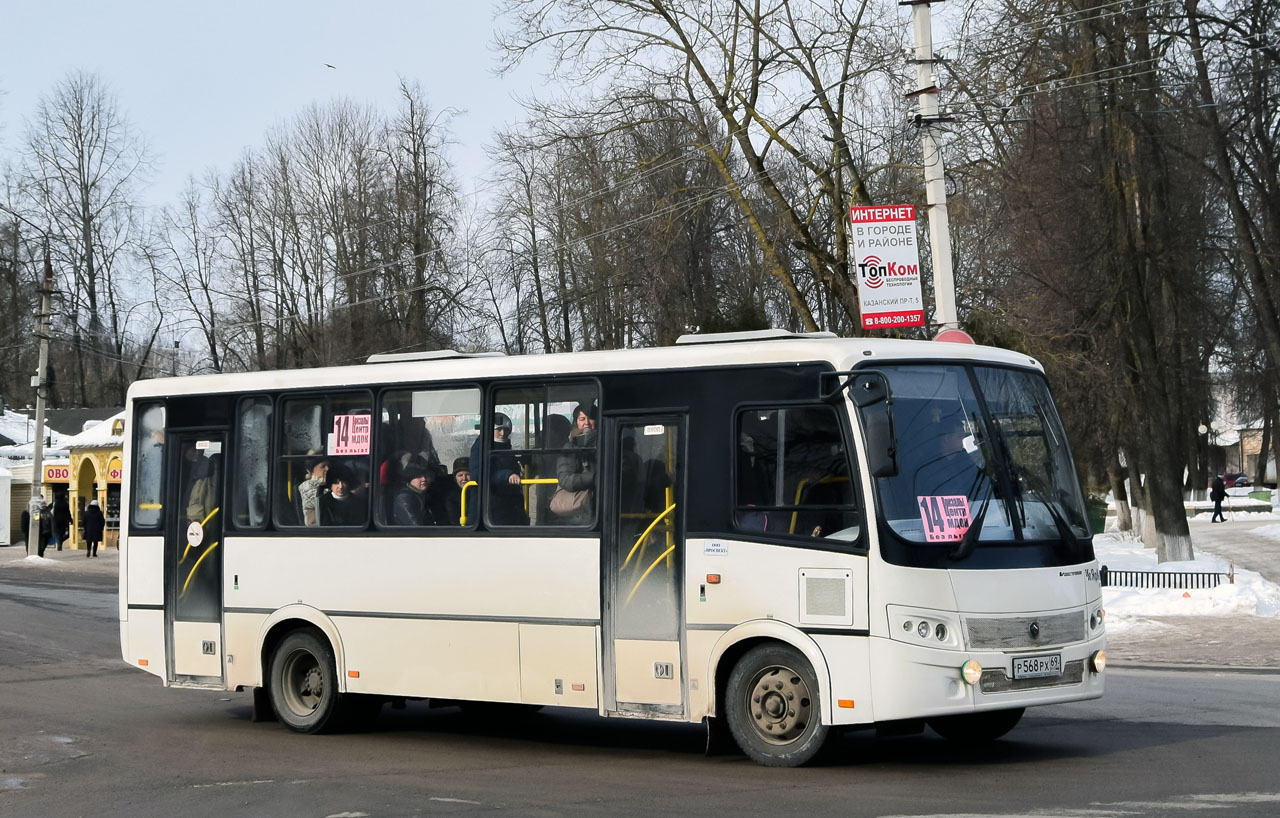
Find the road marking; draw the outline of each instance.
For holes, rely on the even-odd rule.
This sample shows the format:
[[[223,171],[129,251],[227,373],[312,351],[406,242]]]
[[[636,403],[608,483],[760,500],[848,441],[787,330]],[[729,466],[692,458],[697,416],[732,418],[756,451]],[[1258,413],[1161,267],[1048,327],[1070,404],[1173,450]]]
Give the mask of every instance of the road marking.
[[[253,785],[274,783],[274,779],[266,779],[262,780],[226,781],[192,785],[192,788],[204,788]]]
[[[1174,811],[1184,814],[1195,810],[1218,810],[1232,805],[1249,804],[1280,803],[1280,793],[1246,792],[1242,793],[1215,793],[1174,796],[1160,801],[1137,801],[1095,802],[1084,808],[1048,808],[1019,812],[901,814],[881,816],[883,818],[1140,818],[1144,816],[1165,816]]]
[[[430,797],[429,800],[432,801],[448,803],[455,803],[475,805],[480,805],[481,802],[469,800],[452,798],[438,797]]]

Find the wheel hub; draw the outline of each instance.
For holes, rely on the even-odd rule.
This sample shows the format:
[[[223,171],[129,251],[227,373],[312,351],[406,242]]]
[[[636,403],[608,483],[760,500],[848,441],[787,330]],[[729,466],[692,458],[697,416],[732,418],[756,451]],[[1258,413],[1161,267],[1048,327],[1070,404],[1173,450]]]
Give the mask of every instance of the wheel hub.
[[[780,666],[771,666],[757,674],[750,688],[748,708],[758,735],[772,744],[786,744],[795,740],[804,733],[812,715],[812,706],[809,689],[800,676],[791,669]]]

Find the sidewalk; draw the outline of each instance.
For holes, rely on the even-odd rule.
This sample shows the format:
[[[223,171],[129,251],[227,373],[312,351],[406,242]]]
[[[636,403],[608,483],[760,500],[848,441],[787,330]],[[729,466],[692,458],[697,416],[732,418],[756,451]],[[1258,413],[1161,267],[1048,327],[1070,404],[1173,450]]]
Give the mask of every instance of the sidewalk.
[[[1256,668],[1280,673],[1280,617],[1242,616],[1180,616],[1146,617],[1109,632],[1107,651],[1110,667],[1213,668]],[[1251,535],[1247,532],[1273,521],[1237,521],[1220,524],[1190,523],[1194,546],[1235,563],[1236,567],[1258,572],[1269,581],[1280,584],[1280,541]],[[23,571],[66,574],[85,573],[119,575],[119,550],[100,548],[98,558],[87,559],[84,551],[46,550],[45,562],[28,561],[22,546],[0,547],[0,579]]]
[[[26,548],[20,545],[0,547],[0,578],[22,572],[45,572],[49,574],[68,575],[76,573],[110,574],[118,577],[119,565],[119,551],[114,548],[99,547],[97,558],[87,558],[85,550],[73,550],[66,548],[61,552],[51,548],[46,549],[44,561],[26,560]]]
[[[1109,628],[1107,652],[1110,667],[1130,667],[1263,669],[1269,672],[1280,672],[1280,617],[1240,616],[1178,616],[1150,617],[1113,632]],[[1234,521],[1216,524],[1189,522],[1194,547],[1234,563],[1236,567],[1256,572],[1270,582],[1280,584],[1280,541],[1248,534],[1253,529],[1270,524],[1275,520],[1246,519],[1246,515],[1237,515]]]

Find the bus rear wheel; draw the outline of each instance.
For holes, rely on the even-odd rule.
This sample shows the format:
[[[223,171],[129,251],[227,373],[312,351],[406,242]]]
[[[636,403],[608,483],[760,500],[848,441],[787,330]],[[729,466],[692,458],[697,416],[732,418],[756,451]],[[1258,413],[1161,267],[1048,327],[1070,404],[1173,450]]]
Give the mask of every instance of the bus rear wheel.
[[[1015,727],[1025,712],[1025,708],[974,713],[940,717],[928,720],[929,727],[946,739],[971,742],[988,742],[1001,738]]]
[[[809,663],[799,651],[789,645],[768,644],[752,648],[736,664],[728,680],[726,696],[726,716],[731,733],[744,753],[762,765],[773,767],[791,767],[803,765],[814,759],[821,750],[829,731],[822,723],[817,679]]]
[[[272,704],[279,720],[290,729],[302,733],[318,733],[335,726],[340,697],[334,655],[327,641],[313,631],[300,630],[289,634],[279,643],[273,654],[270,671],[269,688]]]

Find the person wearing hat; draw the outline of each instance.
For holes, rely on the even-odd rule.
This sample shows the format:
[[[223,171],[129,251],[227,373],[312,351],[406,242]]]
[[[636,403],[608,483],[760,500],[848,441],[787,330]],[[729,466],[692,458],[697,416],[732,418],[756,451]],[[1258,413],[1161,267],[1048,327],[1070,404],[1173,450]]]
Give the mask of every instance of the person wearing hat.
[[[319,495],[320,523],[324,526],[364,526],[366,522],[366,503],[363,497],[356,497],[353,488],[354,479],[347,468],[339,464],[329,468],[325,479],[327,490]]]
[[[319,502],[320,495],[325,489],[327,475],[330,465],[330,459],[322,453],[306,462],[306,477],[297,487],[300,500],[303,524],[312,527],[320,525]],[[316,454],[314,450],[309,454]]]
[[[490,450],[490,461],[487,465],[483,463],[481,442],[478,438],[471,450],[470,463],[473,477],[481,486],[485,485],[485,469],[488,468],[489,494],[490,508],[488,514],[489,521],[496,525],[529,525],[529,519],[524,507],[519,459],[514,453],[510,438],[512,423],[509,417],[501,412],[495,412],[493,418],[493,437]]]
[[[82,514],[82,524],[87,553],[85,558],[96,557],[99,544],[103,537],[105,525],[105,519],[97,500],[92,499]]]
[[[392,524],[398,526],[419,526],[436,525],[437,521],[431,505],[428,501],[428,494],[434,475],[433,470],[422,460],[414,457],[401,468],[401,479],[405,482],[394,498],[392,506]]]
[[[444,504],[447,524],[451,525],[460,524],[462,508],[462,502],[463,486],[472,479],[468,457],[458,457],[453,462],[453,469],[452,480],[448,483],[444,498]],[[473,487],[467,494],[468,508],[468,519],[472,516],[475,505],[474,497],[477,487]]]

